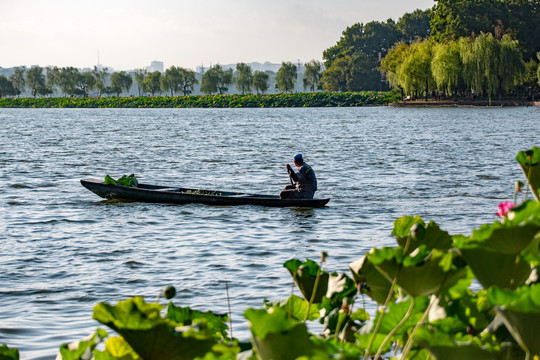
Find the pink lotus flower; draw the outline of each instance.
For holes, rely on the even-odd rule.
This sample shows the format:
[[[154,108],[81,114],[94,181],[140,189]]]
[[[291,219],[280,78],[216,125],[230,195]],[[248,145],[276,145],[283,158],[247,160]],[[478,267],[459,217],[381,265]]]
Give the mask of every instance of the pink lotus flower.
[[[511,209],[516,206],[515,202],[513,205],[510,201],[505,201],[507,202],[501,203],[498,206],[498,210],[499,210],[496,214],[497,216],[502,217],[506,217],[508,213],[510,210]]]

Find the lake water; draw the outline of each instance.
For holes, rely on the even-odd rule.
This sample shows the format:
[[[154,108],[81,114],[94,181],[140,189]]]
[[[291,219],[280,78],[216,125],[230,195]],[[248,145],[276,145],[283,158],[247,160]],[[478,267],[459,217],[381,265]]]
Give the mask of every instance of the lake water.
[[[263,307],[263,299],[279,299],[289,297],[292,279],[282,265],[287,259],[318,259],[321,251],[329,252],[325,270],[347,272],[347,265],[374,247],[395,245],[391,233],[394,220],[404,215],[418,215],[434,221],[452,234],[469,233],[481,224],[494,221],[498,203],[513,199],[514,180],[524,180],[515,159],[516,152],[540,145],[540,108],[411,108],[367,107],[359,108],[244,109],[0,109],[0,342],[20,349],[22,359],[53,359],[61,343],[82,339],[99,325],[91,318],[93,306],[102,300],[112,303],[138,294],[153,302],[164,285],[174,285],[178,292],[174,304],[223,313],[227,312],[225,281],[229,284],[234,336],[244,340],[250,337],[243,313],[247,307]],[[211,189],[276,194],[289,182],[285,166],[299,152],[316,172],[320,189],[315,196],[333,198],[327,207],[315,209],[146,204],[103,201],[80,185],[80,178],[112,176],[135,173],[140,182]]]

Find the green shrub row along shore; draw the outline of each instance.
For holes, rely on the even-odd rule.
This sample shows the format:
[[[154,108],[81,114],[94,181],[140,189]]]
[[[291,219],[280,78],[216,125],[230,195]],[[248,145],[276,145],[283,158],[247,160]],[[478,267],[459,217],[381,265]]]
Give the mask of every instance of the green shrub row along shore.
[[[210,95],[135,97],[74,97],[70,98],[62,97],[38,98],[0,98],[0,108],[254,108],[259,107],[263,108],[280,107],[352,107],[368,105],[382,105],[398,101],[400,97],[398,92],[385,92],[368,91],[364,92],[342,92],[338,93],[330,92],[265,94],[225,95]]]

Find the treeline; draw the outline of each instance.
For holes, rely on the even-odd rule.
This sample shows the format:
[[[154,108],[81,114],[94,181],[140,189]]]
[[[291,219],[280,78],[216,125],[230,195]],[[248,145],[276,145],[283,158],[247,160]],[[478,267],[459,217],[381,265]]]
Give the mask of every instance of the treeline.
[[[387,85],[398,88],[408,95],[417,96],[475,93],[500,96],[511,94],[518,96],[540,94],[540,70],[538,65],[540,46],[540,0],[438,0],[433,8],[425,11],[419,10],[404,15],[397,23],[390,19],[385,22],[370,22],[366,24],[356,24],[346,29],[338,43],[323,52],[326,70],[322,73],[322,88],[333,91],[377,89]],[[442,65],[458,67],[467,72],[462,79],[443,80]],[[456,44],[461,44],[462,64],[456,64]],[[430,56],[440,56],[432,68],[426,67]],[[452,48],[454,55],[446,62],[443,47],[447,53]],[[470,55],[482,63],[474,67]],[[483,46],[492,46],[489,51]],[[485,49],[486,54],[477,53]],[[389,54],[392,59],[385,59]],[[419,60],[424,65],[416,64]]]
[[[259,71],[253,72],[250,66],[243,63],[236,64],[236,71],[216,65],[200,75],[189,69],[173,66],[163,73],[138,70],[131,74],[122,71],[109,74],[107,69],[96,68],[92,71],[82,73],[71,67],[62,68],[48,67],[17,68],[10,77],[0,76],[0,97],[21,95],[27,89],[33,96],[46,96],[58,91],[65,95],[88,96],[91,91],[96,91],[98,96],[127,94],[135,82],[139,96],[146,94],[188,95],[193,93],[195,85],[200,83],[200,92],[207,94],[226,94],[234,83],[239,93],[265,93],[269,91],[271,75],[277,90],[285,93],[297,90],[300,73],[304,91],[377,91],[395,88],[412,97],[445,96],[476,96],[499,97],[511,95],[515,97],[533,97],[540,92],[540,0],[436,0],[436,5],[431,9],[406,13],[396,22],[391,19],[381,22],[358,23],[346,28],[337,44],[323,51],[323,63],[313,60],[305,64],[302,71],[293,63],[283,62],[277,74]]]
[[[67,96],[75,96],[86,97],[94,90],[99,97],[104,95],[109,96],[114,95],[119,96],[123,92],[128,93],[135,82],[139,97],[146,94],[154,96],[162,94],[174,96],[179,95],[187,96],[194,92],[194,86],[199,83],[196,73],[192,70],[180,67],[172,66],[163,73],[158,71],[150,72],[143,69],[136,70],[131,74],[124,71],[109,73],[108,69],[94,67],[93,71],[82,72],[72,67],[45,67],[34,66],[29,69],[18,67],[10,77],[0,76],[0,97],[9,96],[18,96],[28,90],[33,97],[45,97],[58,91]],[[220,65],[211,66],[202,76],[200,82],[200,92],[207,94],[225,94],[234,83],[241,94],[254,92],[258,94],[265,94],[269,88],[270,76],[267,72],[259,71],[254,72],[250,66],[243,63],[237,63],[235,73],[232,68],[226,70]],[[283,62],[275,77],[275,88],[284,93],[291,92],[295,89],[298,77],[298,67],[290,62]],[[304,65],[303,79],[304,89],[312,91],[320,88],[320,80],[323,67],[320,62],[314,60]]]

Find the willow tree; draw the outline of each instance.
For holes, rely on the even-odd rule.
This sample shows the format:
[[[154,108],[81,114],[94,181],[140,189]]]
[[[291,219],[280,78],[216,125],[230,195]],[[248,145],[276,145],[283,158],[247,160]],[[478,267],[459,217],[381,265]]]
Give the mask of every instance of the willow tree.
[[[399,79],[400,77],[400,83],[407,93],[415,93],[424,91],[426,101],[431,88],[432,90],[435,84],[431,69],[431,60],[433,56],[433,44],[430,40],[425,40],[420,42],[416,42],[411,45],[400,68]]]
[[[179,69],[175,66],[171,66],[170,68],[166,70],[164,74],[160,79],[160,84],[161,88],[165,93],[169,91],[173,97],[174,93],[179,91],[180,89],[181,74]]]
[[[305,64],[305,71],[303,77],[303,83],[304,89],[309,88],[311,92],[315,91],[315,88],[320,89],[322,84],[321,85],[322,67],[322,63],[314,59],[309,62]]]
[[[248,65],[244,63],[237,63],[236,66],[237,73],[236,80],[237,88],[244,94],[251,91],[252,80],[253,76],[252,68]]]
[[[526,72],[525,64],[520,51],[518,41],[512,39],[510,35],[506,34],[502,38],[500,42],[499,63],[498,82],[499,80],[498,89],[500,98],[502,98],[503,91],[509,91],[522,82],[525,76]]]
[[[404,43],[400,43],[395,45],[381,61],[380,69],[385,73],[386,79],[391,87],[396,87],[400,89],[403,97],[403,92],[404,88],[401,83],[399,75],[401,71],[401,66],[409,50],[409,46]]]
[[[280,91],[285,92],[292,92],[295,87],[297,76],[297,66],[290,62],[282,62],[282,65],[278,71],[276,75],[276,83],[275,87],[279,89]]]
[[[450,94],[455,94],[459,88],[461,81],[461,75],[463,68],[460,56],[459,45],[456,41],[452,41],[445,43],[436,43],[433,48],[433,57],[431,63],[431,68],[434,80],[439,91],[445,91]]]

